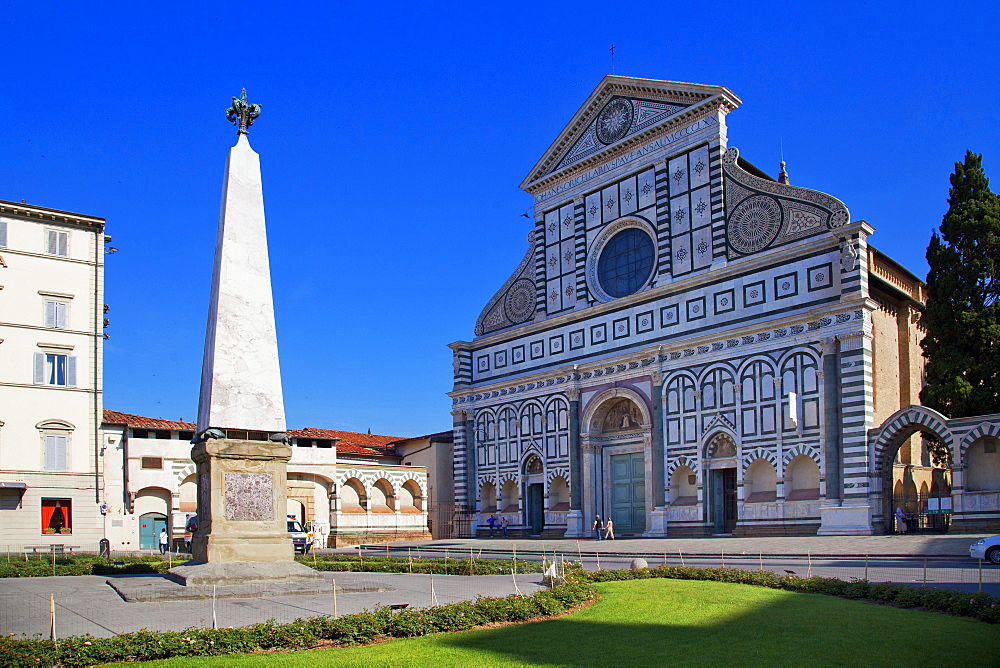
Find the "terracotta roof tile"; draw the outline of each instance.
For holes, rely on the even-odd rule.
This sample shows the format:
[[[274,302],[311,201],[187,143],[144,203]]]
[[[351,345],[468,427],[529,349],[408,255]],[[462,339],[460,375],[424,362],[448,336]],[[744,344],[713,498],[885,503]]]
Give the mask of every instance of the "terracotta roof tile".
[[[168,420],[157,418],[152,418],[130,414],[104,409],[104,422],[111,424],[122,424],[132,428],[149,429],[169,429],[187,431],[192,431],[196,429],[195,423]]]
[[[337,449],[339,453],[372,456],[399,456],[389,444],[408,439],[397,437],[368,434],[345,431],[310,428],[299,430],[287,430],[288,435],[294,438],[339,439]],[[167,420],[159,418],[151,418],[104,409],[104,422],[109,424],[124,425],[132,428],[145,429],[169,429],[183,431],[193,431],[197,428],[195,423]]]

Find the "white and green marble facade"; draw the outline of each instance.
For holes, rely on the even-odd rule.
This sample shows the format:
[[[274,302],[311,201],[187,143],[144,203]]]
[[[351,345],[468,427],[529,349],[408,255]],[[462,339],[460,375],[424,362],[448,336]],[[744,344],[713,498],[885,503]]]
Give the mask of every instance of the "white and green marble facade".
[[[629,483],[644,496],[643,534],[651,536],[717,534],[710,481],[713,469],[735,470],[735,524],[725,528],[734,533],[871,533],[874,506],[869,497],[873,463],[867,433],[873,428],[872,303],[868,296],[867,239],[874,229],[862,221],[852,222],[845,204],[823,193],[777,182],[740,158],[727,139],[726,117],[741,101],[723,87],[606,76],[521,185],[535,201],[535,221],[524,260],[480,315],[473,342],[454,342],[455,503],[484,518],[506,514],[512,526],[530,533],[529,485],[543,483],[545,534],[588,535],[595,513],[610,516],[614,498],[612,459],[641,454],[642,476]],[[634,227],[649,236],[655,249],[652,270],[635,292],[615,298],[600,283],[598,262],[611,239]],[[772,492],[751,498],[750,468],[763,460],[773,472]],[[526,469],[533,454],[542,460],[541,471]],[[516,504],[503,490],[517,488]],[[568,508],[561,482],[568,483]]]

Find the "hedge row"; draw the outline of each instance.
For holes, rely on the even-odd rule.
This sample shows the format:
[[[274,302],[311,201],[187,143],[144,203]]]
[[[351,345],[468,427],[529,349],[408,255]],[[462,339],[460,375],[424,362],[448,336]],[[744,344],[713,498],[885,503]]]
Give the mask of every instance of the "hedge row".
[[[169,567],[168,562],[157,556],[131,557],[112,561],[96,555],[83,554],[75,555],[56,556],[54,566],[50,555],[25,559],[12,556],[9,562],[0,562],[0,578],[90,575],[109,575],[119,573],[135,574],[165,572]],[[125,568],[115,567],[114,561],[125,562]],[[182,561],[174,560],[172,565],[178,565]]]
[[[593,582],[601,582],[653,578],[666,578],[740,583],[799,592],[826,594],[846,598],[963,616],[994,624],[1000,623],[1000,599],[984,593],[971,593],[959,590],[931,588],[889,583],[877,583],[855,579],[845,581],[835,578],[813,577],[805,578],[793,575],[779,576],[771,571],[752,571],[723,568],[661,567],[630,570],[604,570],[587,574],[586,578]]]
[[[510,574],[513,568],[518,573],[537,573],[543,570],[541,562],[521,560],[473,559],[433,558],[410,559],[406,557],[364,557],[360,559],[353,555],[315,555],[296,556],[296,561],[321,571],[377,572],[467,575],[495,575]]]
[[[302,619],[286,624],[266,623],[232,629],[190,629],[178,632],[143,631],[106,638],[83,636],[68,638],[55,643],[49,640],[0,637],[0,666],[84,666],[111,662],[155,660],[181,656],[209,656],[243,653],[272,649],[306,649],[325,642],[346,645],[361,644],[388,637],[412,637],[447,631],[458,631],[489,623],[523,621],[536,617],[554,615],[592,599],[598,595],[594,585],[575,577],[571,582],[527,596],[512,595],[504,598],[481,598],[473,602],[460,602],[427,609],[394,611],[384,607],[335,619],[327,616]]]
[[[514,567],[518,573],[536,573],[542,570],[541,563],[523,560],[511,561],[487,559],[472,559],[460,559],[423,558],[413,559],[394,557],[364,557],[360,559],[353,555],[305,555],[296,557],[296,561],[321,571],[408,573],[465,575],[486,575],[509,574]],[[34,558],[27,560],[13,559],[7,563],[0,562],[0,578],[87,575],[129,575],[162,573],[184,561],[175,558],[171,563],[158,556],[130,557],[113,561],[94,555],[70,555],[56,558],[54,568],[50,557]]]

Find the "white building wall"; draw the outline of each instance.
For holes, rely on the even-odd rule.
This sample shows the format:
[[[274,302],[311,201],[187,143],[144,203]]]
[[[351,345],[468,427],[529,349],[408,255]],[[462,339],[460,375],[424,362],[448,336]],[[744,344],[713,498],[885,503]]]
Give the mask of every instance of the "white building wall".
[[[103,289],[104,219],[9,202],[0,202],[0,243],[0,292],[0,482],[25,484],[24,492],[7,489],[0,494],[0,543],[9,546],[60,544],[95,549],[103,535],[104,519],[100,512],[104,486],[100,474],[100,415],[102,411]],[[71,527],[60,535],[42,532],[42,499],[58,499],[71,502]],[[64,372],[57,385],[49,384],[50,374],[37,377],[35,356],[58,355]],[[45,434],[66,439],[65,466],[61,455],[46,466]],[[58,319],[46,320],[46,302],[60,303]],[[49,248],[50,233],[56,235]]]

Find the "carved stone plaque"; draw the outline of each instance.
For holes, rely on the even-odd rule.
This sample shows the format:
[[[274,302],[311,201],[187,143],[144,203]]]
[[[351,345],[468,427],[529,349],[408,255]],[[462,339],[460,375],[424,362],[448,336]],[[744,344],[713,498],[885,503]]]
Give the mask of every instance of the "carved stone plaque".
[[[272,474],[225,472],[225,516],[227,520],[240,521],[269,521],[274,519],[273,486]]]

